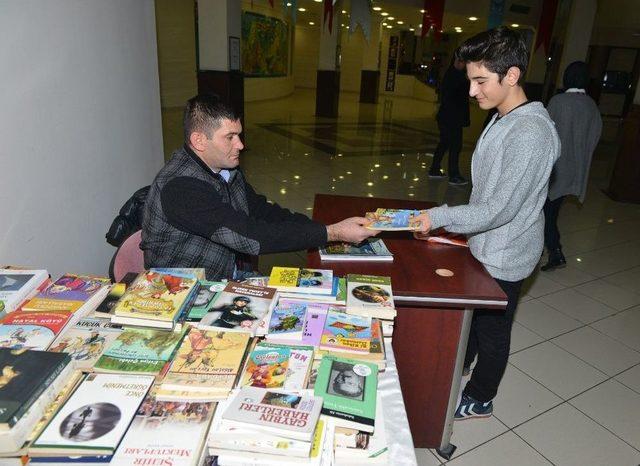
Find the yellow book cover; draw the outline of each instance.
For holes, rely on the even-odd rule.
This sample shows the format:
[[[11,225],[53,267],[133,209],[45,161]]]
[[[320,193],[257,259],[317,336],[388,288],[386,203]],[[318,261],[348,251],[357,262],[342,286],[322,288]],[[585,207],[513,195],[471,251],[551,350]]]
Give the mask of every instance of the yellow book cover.
[[[273,266],[269,279],[269,287],[285,288],[289,287],[292,288],[296,288],[298,285],[300,270],[299,268],[289,267],[285,267]]]
[[[164,321],[174,321],[184,303],[189,297],[197,283],[196,279],[182,277],[152,272],[142,272],[135,280],[115,306],[114,315],[124,317]]]
[[[232,388],[239,371],[252,335],[247,332],[208,330],[192,328],[180,346],[168,372],[162,382],[162,388],[166,390],[185,390],[202,391],[213,390],[217,388]]]

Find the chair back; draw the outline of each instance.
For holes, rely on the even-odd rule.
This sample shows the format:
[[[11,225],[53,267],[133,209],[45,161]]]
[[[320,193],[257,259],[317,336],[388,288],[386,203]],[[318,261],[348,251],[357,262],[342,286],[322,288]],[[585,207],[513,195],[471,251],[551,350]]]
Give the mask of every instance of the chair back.
[[[141,236],[141,230],[137,230],[124,241],[117,250],[112,259],[109,271],[110,278],[115,282],[120,282],[125,275],[130,272],[139,273],[144,271],[144,259],[143,252],[140,248]]]

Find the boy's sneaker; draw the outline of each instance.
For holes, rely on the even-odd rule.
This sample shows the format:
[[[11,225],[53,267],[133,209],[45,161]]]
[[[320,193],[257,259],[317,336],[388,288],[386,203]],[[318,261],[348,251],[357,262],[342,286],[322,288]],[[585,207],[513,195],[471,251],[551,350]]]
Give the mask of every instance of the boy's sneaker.
[[[459,405],[455,413],[454,420],[462,420],[474,418],[480,418],[491,417],[493,410],[493,406],[492,401],[484,402],[480,402],[465,394],[463,394]]]
[[[468,180],[463,177],[459,175],[455,175],[457,176],[451,176],[449,179],[448,183],[451,185],[464,185],[468,184]]]
[[[431,168],[428,173],[428,177],[434,179],[438,179],[445,178],[446,176],[443,171],[442,169],[435,169]]]

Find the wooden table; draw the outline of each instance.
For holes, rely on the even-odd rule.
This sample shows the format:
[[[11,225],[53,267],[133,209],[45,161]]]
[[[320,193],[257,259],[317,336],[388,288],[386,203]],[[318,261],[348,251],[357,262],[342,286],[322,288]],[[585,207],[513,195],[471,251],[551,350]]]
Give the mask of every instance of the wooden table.
[[[450,442],[466,347],[473,308],[505,309],[506,296],[496,282],[470,253],[467,248],[416,241],[409,232],[382,232],[380,236],[394,256],[394,262],[321,262],[317,251],[309,251],[308,267],[332,269],[339,276],[354,273],[391,276],[397,314],[392,341],[404,400],[415,448],[436,448],[443,457],[450,457],[455,448]],[[435,206],[429,202],[327,195],[315,196],[313,219],[329,225],[350,216],[360,216],[379,207],[389,208],[424,209]],[[455,275],[449,278],[439,276],[434,271],[440,268],[450,269]]]

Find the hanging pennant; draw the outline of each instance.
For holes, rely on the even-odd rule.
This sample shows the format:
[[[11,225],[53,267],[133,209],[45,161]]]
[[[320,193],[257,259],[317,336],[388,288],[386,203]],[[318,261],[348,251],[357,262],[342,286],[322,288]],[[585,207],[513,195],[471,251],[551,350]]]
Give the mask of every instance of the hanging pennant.
[[[545,56],[548,55],[554,25],[555,21],[558,3],[558,0],[543,0],[542,10],[541,13],[534,50],[537,51],[540,45],[544,45],[544,50]]]
[[[371,4],[370,0],[351,0],[351,11],[349,31],[350,35],[354,33],[358,25],[360,25],[366,41],[368,43],[370,39],[371,29]]]
[[[333,9],[334,1],[332,0],[324,0],[324,17],[323,28],[327,23],[327,16],[328,18],[328,27],[330,35],[332,33],[333,13]]]
[[[444,4],[445,0],[424,0],[424,8],[425,13],[423,13],[422,30],[421,35],[423,38],[431,27],[433,27],[435,40],[439,41],[441,36],[442,24],[444,12]]]

